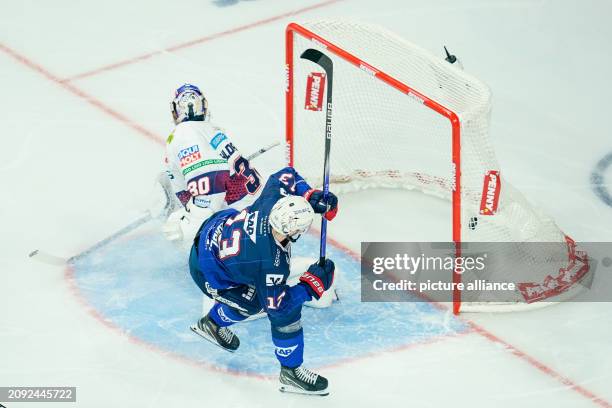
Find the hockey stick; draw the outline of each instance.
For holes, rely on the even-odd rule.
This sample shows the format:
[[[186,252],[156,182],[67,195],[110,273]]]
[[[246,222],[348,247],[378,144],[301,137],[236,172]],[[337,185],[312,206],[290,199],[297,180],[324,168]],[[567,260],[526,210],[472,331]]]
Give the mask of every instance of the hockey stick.
[[[56,265],[63,265],[68,263],[72,263],[82,258],[103,247],[118,238],[134,230],[152,219],[152,215],[148,210],[138,218],[114,233],[98,242],[79,254],[66,258],[60,257],[37,249],[31,252],[28,256],[32,259],[45,263]]]
[[[151,212],[147,209],[143,214],[133,221],[112,234],[91,246],[84,251],[76,255],[66,258],[51,254],[41,250],[37,249],[28,254],[28,258],[52,265],[63,265],[74,262],[105,246],[120,237],[125,235],[141,226],[154,218]],[[256,158],[280,144],[281,143],[277,141],[258,150],[247,156],[247,160],[251,160]],[[166,197],[166,203],[162,213],[166,214],[171,204],[171,192],[162,184],[163,189]]]
[[[277,141],[258,150],[252,153],[248,156],[246,158],[247,160],[251,160],[258,157],[264,153],[265,153],[270,150],[279,145],[280,143],[281,142]]]
[[[328,200],[330,171],[330,154],[332,131],[332,96],[333,74],[333,64],[331,59],[320,51],[313,49],[308,49],[299,57],[311,61],[319,65],[325,70],[327,79],[327,93],[326,116],[325,140],[324,161],[323,188],[323,199],[326,205]],[[319,266],[325,265],[326,250],[327,220],[323,215],[321,223],[320,253]]]

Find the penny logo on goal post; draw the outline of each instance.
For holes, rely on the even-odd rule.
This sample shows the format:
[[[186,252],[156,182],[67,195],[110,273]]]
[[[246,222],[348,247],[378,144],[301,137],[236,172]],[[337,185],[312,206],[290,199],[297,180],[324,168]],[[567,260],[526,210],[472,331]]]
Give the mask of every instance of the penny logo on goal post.
[[[307,76],[306,90],[305,109],[313,111],[322,111],[323,98],[325,87],[325,73],[317,72],[312,72]]]
[[[480,210],[480,215],[494,215],[498,208],[501,185],[501,181],[498,170],[490,170],[485,173],[483,189]]]

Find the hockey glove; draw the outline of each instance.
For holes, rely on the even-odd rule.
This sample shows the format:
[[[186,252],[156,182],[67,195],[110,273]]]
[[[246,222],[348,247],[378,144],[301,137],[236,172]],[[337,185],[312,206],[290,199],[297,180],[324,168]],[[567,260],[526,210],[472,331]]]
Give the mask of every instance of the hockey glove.
[[[323,268],[317,263],[312,264],[308,269],[309,270],[300,276],[300,284],[305,285],[310,295],[317,299],[320,299],[324,292],[332,286],[334,278],[335,265],[332,260],[326,259]]]
[[[332,193],[328,191],[327,203],[327,207],[324,201],[323,192],[320,190],[311,189],[304,194],[304,198],[310,203],[315,213],[324,214],[324,216],[328,221],[332,221],[335,217],[337,213],[338,209],[338,198]]]

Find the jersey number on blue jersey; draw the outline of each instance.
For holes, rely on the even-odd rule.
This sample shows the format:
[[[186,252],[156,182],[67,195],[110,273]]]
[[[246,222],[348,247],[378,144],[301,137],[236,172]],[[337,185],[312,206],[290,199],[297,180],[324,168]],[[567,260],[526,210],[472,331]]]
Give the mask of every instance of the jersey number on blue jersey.
[[[232,230],[231,238],[221,240],[219,247],[219,259],[223,260],[230,257],[238,255],[240,252],[240,240],[242,236],[242,227],[237,227]],[[245,209],[238,214],[234,216],[227,219],[224,225],[227,226],[231,226],[235,223],[242,223],[245,221],[248,211]]]
[[[279,308],[282,301],[287,291],[283,291],[281,294],[276,297],[272,296],[267,297],[267,305],[268,309],[275,309]]]

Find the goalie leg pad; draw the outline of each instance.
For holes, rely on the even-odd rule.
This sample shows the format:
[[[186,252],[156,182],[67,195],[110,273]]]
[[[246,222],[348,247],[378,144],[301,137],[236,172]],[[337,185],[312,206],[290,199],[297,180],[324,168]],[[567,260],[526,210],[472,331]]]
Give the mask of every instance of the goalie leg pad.
[[[194,203],[192,198],[187,204],[185,208],[173,212],[168,218],[166,222],[161,228],[167,240],[174,241],[183,242],[191,244],[204,221],[214,214],[213,210],[209,208],[200,207]]]

